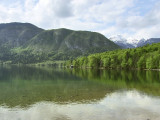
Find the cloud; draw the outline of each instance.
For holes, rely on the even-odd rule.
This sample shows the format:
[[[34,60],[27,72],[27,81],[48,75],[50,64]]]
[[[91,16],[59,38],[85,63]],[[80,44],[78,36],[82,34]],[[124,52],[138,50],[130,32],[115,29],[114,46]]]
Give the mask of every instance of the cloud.
[[[123,29],[124,31],[124,29],[129,31],[133,34],[131,36],[136,38],[140,38],[139,39],[143,37],[145,38],[156,37],[160,37],[159,33],[160,29],[160,12],[159,12],[160,10],[159,5],[160,7],[160,2],[158,3],[157,3],[153,6],[151,10],[146,13],[146,14],[142,16],[143,15],[130,15],[124,18],[121,18],[116,21],[117,27],[119,29]]]
[[[155,28],[160,25],[160,7],[159,9],[160,4],[155,0],[142,1],[132,0],[74,0],[24,0],[26,1],[18,0],[14,0],[10,3],[3,0],[0,3],[0,12],[1,10],[0,19],[0,23],[13,22],[29,22],[43,28],[48,29],[58,28],[65,27],[70,29],[81,30],[86,30],[100,32],[109,37],[116,34],[121,34],[127,37],[133,36],[136,37],[160,37],[158,33],[160,30],[159,28]]]
[[[1,10],[0,18],[0,22],[6,22],[4,23],[8,22],[15,21],[18,19],[21,19],[22,15],[21,17],[22,14],[21,7],[19,4],[15,3],[10,6],[11,7],[6,8],[6,6],[0,5],[0,12]]]
[[[71,17],[73,15],[72,10],[71,0],[62,0],[64,1],[60,0],[55,0],[54,3],[53,9],[56,16],[64,18],[65,17]]]

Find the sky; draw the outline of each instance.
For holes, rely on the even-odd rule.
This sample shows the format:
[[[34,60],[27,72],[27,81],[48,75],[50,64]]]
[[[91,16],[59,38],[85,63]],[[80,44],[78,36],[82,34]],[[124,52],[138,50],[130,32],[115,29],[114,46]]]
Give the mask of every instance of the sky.
[[[76,30],[83,30],[99,32],[109,38],[110,37],[116,35],[121,35],[126,38],[132,39],[133,38],[139,39],[143,38],[147,39],[148,38],[160,38],[160,0],[0,0],[0,23],[4,23],[15,22],[31,23],[41,28],[48,29],[66,28]]]

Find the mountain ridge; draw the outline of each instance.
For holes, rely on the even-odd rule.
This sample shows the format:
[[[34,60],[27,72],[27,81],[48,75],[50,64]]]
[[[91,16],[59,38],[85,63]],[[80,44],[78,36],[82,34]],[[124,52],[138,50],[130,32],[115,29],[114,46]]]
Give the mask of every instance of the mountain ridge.
[[[17,47],[24,45],[27,41],[39,33],[43,31],[43,29],[36,27],[36,26],[29,23],[22,23],[12,22],[14,23],[10,23],[0,24],[0,39],[1,45],[7,45],[7,46],[12,48]]]
[[[36,26],[29,23],[8,23],[6,24],[0,24],[0,43],[1,41],[0,50],[0,61],[4,62],[5,61],[11,61],[11,63],[25,63],[25,64],[33,62],[40,62],[48,60],[61,60],[72,59],[79,56],[83,55],[87,55],[93,53],[98,53],[112,50],[119,49],[119,46],[105,37],[105,36],[101,34],[96,32],[84,31],[76,31],[64,28],[56,29],[46,30],[36,27]]]

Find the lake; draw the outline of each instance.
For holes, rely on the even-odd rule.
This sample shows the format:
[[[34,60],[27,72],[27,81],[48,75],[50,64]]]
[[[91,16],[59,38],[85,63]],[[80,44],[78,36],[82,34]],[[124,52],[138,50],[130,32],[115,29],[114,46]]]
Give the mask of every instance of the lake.
[[[0,69],[0,120],[160,120],[160,71],[155,71],[125,70],[108,70],[86,69],[63,69],[48,67],[7,66],[1,66]]]

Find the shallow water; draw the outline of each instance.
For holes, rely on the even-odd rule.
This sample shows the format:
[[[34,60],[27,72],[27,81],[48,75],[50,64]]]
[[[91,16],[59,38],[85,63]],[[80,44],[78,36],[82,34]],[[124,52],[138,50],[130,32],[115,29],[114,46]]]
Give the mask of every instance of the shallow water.
[[[37,67],[28,67],[20,66],[22,67],[12,66],[1,66],[0,69],[0,120],[160,120],[160,72],[156,71],[119,71],[111,70],[113,71],[88,69],[87,70],[73,69],[58,69],[46,67],[41,68]]]

